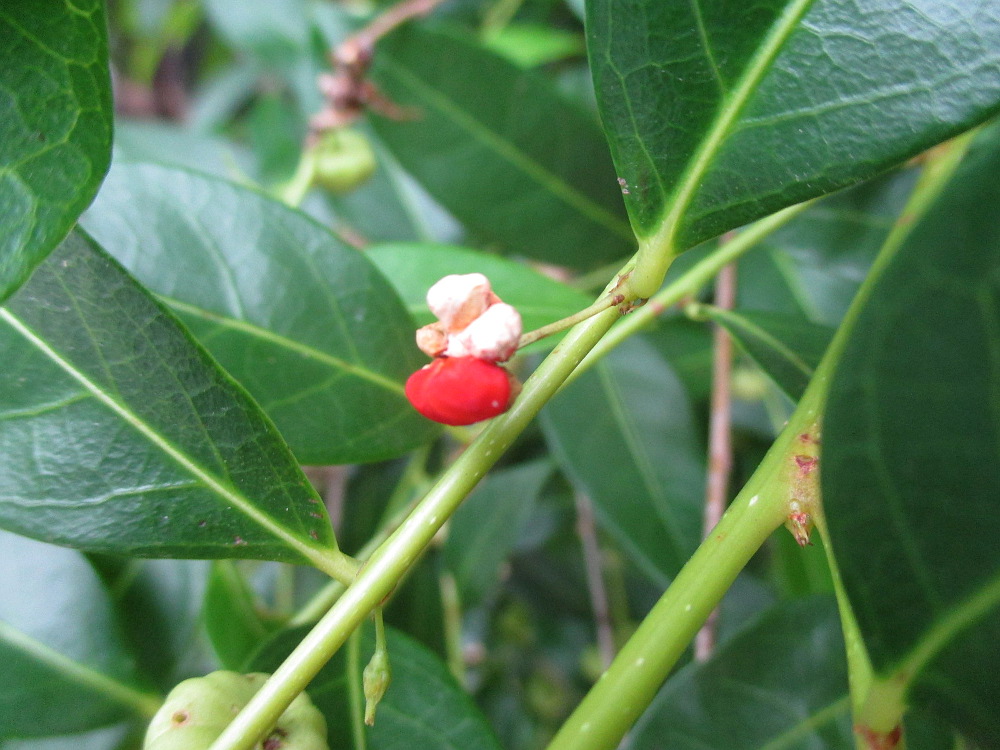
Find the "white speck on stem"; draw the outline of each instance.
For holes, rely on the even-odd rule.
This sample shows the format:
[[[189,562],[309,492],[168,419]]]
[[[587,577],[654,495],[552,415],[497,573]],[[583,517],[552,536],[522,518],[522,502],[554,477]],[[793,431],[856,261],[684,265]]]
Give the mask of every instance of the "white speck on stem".
[[[759,495],[754,495],[750,500],[747,507],[751,507],[755,505],[759,499]]]
[[[429,526],[433,526],[436,522],[437,520],[437,516],[435,515],[429,518],[428,522],[427,522]]]
[[[589,732],[591,728],[591,722],[588,721],[581,725],[581,732]]]
[[[692,604],[689,603],[685,605],[685,612],[690,612],[692,609]]]
[[[638,668],[639,667],[643,666],[645,662],[645,658],[644,657],[640,657],[636,660],[635,664]]]

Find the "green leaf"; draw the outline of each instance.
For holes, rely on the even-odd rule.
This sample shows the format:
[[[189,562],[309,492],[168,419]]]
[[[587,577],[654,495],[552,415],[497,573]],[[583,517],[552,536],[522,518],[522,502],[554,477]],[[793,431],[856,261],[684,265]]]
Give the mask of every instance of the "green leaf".
[[[461,227],[403,168],[366,123],[359,123],[357,127],[369,140],[378,160],[378,168],[367,182],[345,195],[325,194],[325,205],[332,209],[336,217],[332,221],[320,220],[347,236],[354,236],[365,242],[452,241],[461,235]],[[307,200],[302,208],[312,210],[317,202]]]
[[[686,393],[668,364],[644,341],[628,341],[560,393],[542,412],[542,424],[554,456],[567,475],[592,499],[598,520],[647,575],[660,583],[669,582],[694,550],[700,538],[704,475],[703,449]]]
[[[851,0],[769,0],[748,6],[715,1],[597,0],[588,4],[588,40],[599,105],[618,173],[627,183],[626,203],[635,231],[658,262],[701,241],[790,205],[866,178],[986,119],[1000,107],[1000,18],[993,3],[945,5],[921,0],[889,0],[859,5]]]
[[[67,233],[96,192],[111,160],[112,104],[108,67],[104,4],[99,0],[36,3],[31,0],[13,0],[0,7],[0,156],[0,214],[4,217],[0,240],[0,303],[12,293]]]
[[[199,560],[117,558],[90,554],[91,563],[99,570],[112,596],[122,629],[143,675],[165,693],[183,679],[211,671],[217,666],[201,633],[201,611],[210,563]]]
[[[414,344],[414,325],[389,284],[361,253],[344,245],[308,217],[245,187],[190,172],[157,165],[116,165],[83,223],[99,242],[169,306],[222,365],[245,386],[277,426],[301,463],[322,464],[368,461],[398,455],[429,439],[436,429],[413,410],[403,395],[403,381],[427,361]]]
[[[444,550],[445,562],[454,575],[463,607],[470,608],[482,600],[497,583],[499,566],[523,536],[524,526],[545,484],[554,469],[548,460],[540,460],[490,473],[462,505],[452,518]]]
[[[500,245],[503,250],[574,267],[592,267],[630,255],[635,242],[624,216],[619,188],[601,133],[593,119],[562,98],[553,85],[541,75],[525,70],[460,36],[408,27],[379,43],[372,76],[395,103],[413,110],[413,117],[397,120],[374,116],[371,123],[402,164],[439,202],[474,233]]]
[[[223,668],[237,671],[275,629],[263,621],[254,595],[240,571],[233,561],[223,560],[214,562],[206,593],[203,614],[207,634]]]
[[[522,22],[513,22],[488,35],[485,40],[486,47],[506,57],[520,66],[528,68],[558,61],[571,57],[582,56],[585,51],[585,45],[582,36],[577,32],[536,23]]]
[[[763,310],[801,317],[814,323],[832,326],[839,324],[883,243],[904,207],[919,173],[918,169],[908,168],[895,171],[847,190],[825,197],[763,241],[762,247],[744,256],[739,262],[737,308]]]
[[[0,661],[4,666],[4,686],[0,693],[0,737],[30,737],[83,731],[129,717],[144,708],[156,708],[157,699],[137,690],[134,666],[116,622],[112,604],[96,573],[80,552],[53,547],[0,530]]]
[[[733,312],[710,305],[698,305],[695,313],[723,326],[740,345],[792,400],[798,400],[811,380],[813,373],[834,333],[832,329],[788,316],[765,312],[743,311]]]
[[[154,162],[189,168],[235,180],[244,175],[255,171],[254,158],[244,147],[220,137],[198,132],[169,123],[132,120],[117,118],[115,127],[114,162]]]
[[[543,275],[523,264],[461,247],[428,243],[395,243],[373,247],[365,253],[392,284],[419,325],[437,320],[427,307],[425,296],[428,289],[442,277],[449,274],[482,273],[488,277],[495,292],[507,303],[517,308],[522,317],[526,332],[580,311],[592,303],[592,299],[582,293]]]
[[[150,557],[248,557],[310,563],[327,570],[336,544],[325,510],[277,432],[244,391],[228,378],[164,309],[82,233],[73,233],[0,311],[0,348],[5,354],[5,366],[0,372],[0,449],[5,457],[5,470],[0,476],[0,526],[36,538],[89,550]]]
[[[996,747],[1000,731],[997,641],[1000,637],[1000,551],[992,531],[1000,525],[1000,400],[1000,227],[994,209],[1000,199],[1000,138],[996,129],[978,141],[942,196],[918,224],[878,280],[857,319],[831,384],[824,422],[822,488],[832,543],[845,585],[877,675],[908,687],[908,703],[930,710],[987,747]]]
[[[674,750],[807,750],[854,747],[844,650],[835,603],[828,597],[815,597],[779,604],[718,649],[705,664],[692,663],[668,681],[635,729],[631,746],[636,750],[667,748]]]
[[[377,710],[375,726],[364,729],[368,750],[453,750],[458,747],[479,750],[501,750],[498,742],[479,710],[458,684],[438,657],[414,640],[390,627],[386,631],[392,681]],[[346,651],[352,647],[349,643],[320,671],[307,688],[310,698],[327,718],[330,747],[356,748],[351,736]],[[307,631],[301,629],[278,634],[248,665],[249,670],[272,672],[301,640]],[[374,629],[366,625],[360,639],[358,672],[352,676],[360,687],[361,671],[374,651]]]
[[[85,733],[61,735],[43,738],[19,739],[4,741],[0,739],[0,750],[120,750],[127,745],[124,744],[130,729],[128,725],[116,725],[90,731]]]

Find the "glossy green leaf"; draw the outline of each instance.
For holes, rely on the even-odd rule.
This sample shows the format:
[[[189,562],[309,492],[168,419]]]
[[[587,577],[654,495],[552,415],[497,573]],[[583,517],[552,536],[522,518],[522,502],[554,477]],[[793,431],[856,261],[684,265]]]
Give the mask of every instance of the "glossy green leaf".
[[[659,237],[657,244],[674,253],[783,207],[869,177],[981,121],[1000,108],[1000,15],[996,3],[943,3],[932,0],[772,0],[746,5],[710,0],[598,0],[588,3],[588,42],[600,109],[618,172],[627,182],[626,202],[635,232],[642,238]]]
[[[369,461],[401,454],[434,435],[434,428],[414,411],[403,395],[404,379],[427,361],[414,344],[414,325],[389,284],[361,253],[342,244],[329,232],[300,213],[247,188],[191,172],[157,165],[117,165],[83,222],[99,242],[169,306],[222,365],[245,386],[277,426],[301,463],[321,464]]]
[[[1000,239],[994,208],[1000,200],[1000,139],[996,130],[978,141],[944,194],[915,227],[875,285],[860,314],[833,378],[824,423],[822,476],[824,505],[842,576],[877,675],[906,683],[909,703],[934,712],[987,747],[996,747],[1000,732],[1000,687],[997,643],[1000,638],[1000,552],[993,531],[1000,523]]]
[[[13,291],[64,237],[95,194],[111,158],[112,110],[103,1],[89,0],[38,3],[31,0],[11,0],[0,6],[0,137],[0,215],[4,216],[0,237],[0,303]]]
[[[454,576],[463,607],[469,608],[480,602],[498,582],[498,572],[501,564],[522,536],[524,526],[547,479],[551,476],[553,468],[549,461],[540,460],[490,473],[463,504],[452,518],[444,551],[445,561]]]
[[[137,678],[109,597],[97,575],[81,553],[44,544],[0,530],[0,661],[4,666],[4,680],[0,695],[0,740],[7,737],[32,737],[83,731],[136,715],[144,703],[155,708],[156,697],[143,694],[136,686]]]
[[[710,305],[702,305],[697,308],[698,314],[724,327],[739,344],[793,401],[800,398],[834,333],[833,329],[803,321],[793,317],[764,312],[744,311],[733,312]]]
[[[833,597],[813,597],[778,605],[719,648],[705,664],[690,664],[667,682],[634,731],[631,746],[636,750],[837,750],[853,747],[852,728],[843,641]]]
[[[365,253],[393,285],[418,324],[423,325],[436,319],[427,306],[425,297],[428,289],[442,277],[449,274],[483,273],[490,280],[492,288],[505,302],[517,308],[522,317],[526,332],[580,311],[592,303],[593,299],[522,264],[461,247],[428,243],[395,243],[373,247]]]
[[[561,392],[543,411],[542,423],[553,454],[562,468],[593,501],[598,520],[648,576],[663,584],[673,577],[697,546],[700,536],[704,475],[704,451],[687,395],[669,365],[645,342],[631,339]]]
[[[857,186],[826,197],[809,208],[763,241],[761,246],[740,259],[738,267],[737,307],[796,316],[817,324],[832,326],[839,324],[884,241],[904,207],[919,173],[918,169],[908,168],[894,171]]]
[[[205,596],[203,618],[207,634],[223,668],[238,671],[274,629],[265,622],[258,610],[255,596],[238,568],[232,560],[214,561]]]
[[[471,698],[461,688],[438,657],[414,640],[393,628],[387,628],[387,641],[393,681],[378,707],[374,726],[364,728],[368,750],[452,750],[456,748],[483,750],[501,750],[495,736]],[[352,647],[349,643],[320,671],[306,689],[313,702],[327,717],[330,747],[359,750],[352,737],[347,680],[348,674],[346,651]],[[275,637],[249,664],[249,669],[272,672],[299,642],[306,631],[285,631]],[[374,650],[374,630],[369,626],[364,628],[360,639],[358,672],[352,676],[360,684],[360,674]]]
[[[5,457],[5,470],[0,475],[0,526],[39,539],[95,551],[155,557],[251,557],[326,565],[336,544],[324,508],[274,427],[242,389],[224,374],[164,309],[87,237],[75,231],[36,271],[28,283],[0,309],[0,348],[5,354],[5,366],[0,372],[0,449]]]
[[[391,99],[414,113],[404,120],[372,117],[373,126],[402,164],[444,206],[474,233],[501,246],[503,250],[575,267],[591,267],[622,258],[634,250],[634,239],[624,214],[619,186],[602,136],[593,118],[562,99],[553,85],[540,75],[523,69],[460,36],[410,27],[390,35],[378,45],[373,76]]]

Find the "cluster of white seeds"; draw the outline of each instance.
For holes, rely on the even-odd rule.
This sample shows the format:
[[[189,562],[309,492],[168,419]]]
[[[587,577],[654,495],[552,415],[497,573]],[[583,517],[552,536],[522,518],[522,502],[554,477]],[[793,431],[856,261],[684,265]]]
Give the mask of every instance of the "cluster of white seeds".
[[[429,307],[439,320],[418,330],[416,336],[418,347],[431,357],[473,357],[494,362],[503,362],[510,358],[516,350],[522,331],[522,319],[515,308],[502,302],[492,290],[488,279],[481,273],[455,274],[443,277],[428,290],[426,298]]]

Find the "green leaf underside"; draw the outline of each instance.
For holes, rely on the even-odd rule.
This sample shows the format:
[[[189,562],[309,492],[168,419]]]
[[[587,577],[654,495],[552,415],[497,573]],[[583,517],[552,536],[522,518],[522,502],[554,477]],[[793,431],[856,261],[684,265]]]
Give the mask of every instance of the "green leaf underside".
[[[737,300],[737,308],[767,311],[800,317],[817,324],[835,326],[841,321],[874,259],[907,201],[919,170],[902,169],[824,198],[766,239],[762,248],[743,257],[739,262]]]
[[[79,552],[53,547],[0,530],[0,661],[4,666],[4,680],[0,692],[0,740],[9,736],[31,737],[82,731],[131,716],[134,709],[119,696],[134,692],[135,673],[114,617],[112,604],[93,569]],[[39,593],[44,591],[44,602],[38,603]]]
[[[833,329],[813,324],[788,316],[764,312],[744,311],[733,312],[708,305],[698,308],[705,317],[723,326],[748,354],[775,382],[791,399],[798,400],[811,380],[813,373],[833,335]]]
[[[0,348],[7,358],[0,376],[0,445],[6,468],[0,476],[0,525],[20,534],[84,549],[151,557],[243,557],[322,563],[336,544],[324,508],[274,428],[243,390],[224,374],[173,319],[87,237],[75,232],[36,271],[30,280],[0,311]]]
[[[461,602],[465,608],[471,608],[481,601],[499,583],[499,567],[520,539],[527,519],[554,467],[549,461],[540,460],[490,473],[457,511],[450,523],[448,535],[444,548],[445,562],[454,575]]]
[[[691,407],[681,384],[666,362],[643,340],[630,340],[563,391],[542,411],[542,424],[551,449],[561,467],[592,500],[599,521],[648,576],[661,584],[671,580],[699,543],[703,497],[704,463]]]
[[[1000,17],[994,2],[946,4],[925,0],[767,0],[738,8],[720,0],[662,2],[658,0],[598,0],[588,4],[588,38],[599,105],[618,172],[627,182],[626,202],[635,232],[643,239],[664,231],[677,251],[784,207],[862,180],[986,119],[1000,104]]]
[[[371,248],[366,254],[392,284],[419,325],[437,320],[427,306],[425,297],[428,288],[444,276],[450,274],[482,273],[490,280],[492,289],[507,303],[516,307],[522,318],[526,332],[573,314],[587,307],[593,300],[582,293],[543,275],[523,264],[462,247],[427,243],[392,243]]]
[[[116,165],[83,223],[99,242],[170,307],[217,360],[250,392],[278,427],[301,463],[325,464],[370,461],[399,455],[433,436],[434,428],[414,411],[403,395],[403,380],[427,361],[414,344],[412,320],[385,279],[362,254],[344,245],[310,218],[247,188],[191,172],[148,164]]]
[[[478,750],[501,750],[496,737],[469,695],[459,686],[440,659],[420,643],[390,627],[386,631],[392,681],[377,710],[375,725],[365,729],[368,750],[452,750],[468,748]],[[327,718],[330,748],[356,748],[351,736],[345,651],[350,644],[334,656],[307,687],[308,695]],[[279,633],[249,664],[249,669],[272,672],[300,641],[306,630]],[[374,650],[374,629],[366,624],[360,640],[360,669],[364,667]],[[360,681],[360,671],[354,678]]]
[[[832,383],[824,429],[823,495],[834,548],[849,595],[876,672],[884,677],[899,675],[910,684],[910,703],[927,708],[992,748],[1000,734],[997,642],[1000,637],[1000,551],[992,531],[1000,522],[1000,235],[994,209],[1000,199],[996,176],[1000,167],[1000,140],[995,129],[977,142],[949,189],[912,232],[878,282],[859,317]]]
[[[37,3],[30,0],[16,0],[0,6],[0,152],[0,216],[4,216],[0,237],[0,302],[13,292],[66,234],[93,197],[108,166],[111,153],[112,113],[104,8],[100,0]]]
[[[826,597],[813,597],[779,604],[718,649],[705,664],[690,664],[667,682],[634,731],[632,746],[636,750],[708,750],[801,750],[847,748],[853,745],[843,641],[834,601]]]
[[[371,123],[402,164],[438,201],[473,232],[511,252],[575,267],[592,267],[624,257],[634,250],[634,239],[624,214],[620,191],[602,134],[593,119],[565,101],[550,82],[456,35],[408,27],[381,41],[377,49],[374,77],[392,100],[413,110],[413,117],[397,121],[375,116]]]

